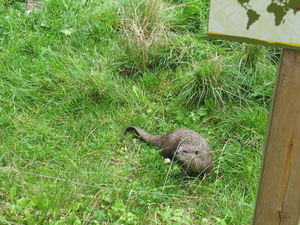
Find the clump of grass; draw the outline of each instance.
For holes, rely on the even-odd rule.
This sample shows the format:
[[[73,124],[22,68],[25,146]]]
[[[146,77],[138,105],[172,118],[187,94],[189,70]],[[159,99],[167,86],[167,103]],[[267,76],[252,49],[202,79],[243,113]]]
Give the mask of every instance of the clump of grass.
[[[259,61],[261,61],[265,52],[265,51],[262,50],[266,49],[262,46],[258,45],[245,45],[245,46],[242,52],[241,57],[240,64],[240,68],[241,72],[247,72],[247,71],[252,73],[259,69]]]
[[[195,105],[199,107],[199,106],[204,105],[205,101],[212,101],[216,105],[222,106],[225,102],[228,95],[224,90],[224,86],[228,85],[226,78],[226,74],[224,77],[223,68],[223,63],[217,55],[216,57],[203,61],[197,65],[191,68],[191,71],[180,75],[178,79],[179,84],[181,88],[178,98],[181,101],[185,102],[187,106]]]
[[[154,52],[160,49],[162,49],[169,45],[171,37],[170,31],[171,27],[170,20],[171,22],[174,12],[167,2],[160,0],[146,0],[142,1],[131,1],[130,4],[126,5],[122,12],[120,28],[121,33],[124,38],[120,45],[124,45],[126,55],[133,61],[135,69],[145,69],[154,63],[155,57]]]
[[[185,70],[180,70],[173,82],[178,82],[180,89],[178,95],[178,99],[187,103],[187,105],[198,106],[204,105],[205,101],[212,101],[214,106],[221,107],[225,106],[227,101],[235,101],[244,104],[250,100],[259,101],[268,104],[270,100],[272,91],[272,86],[273,82],[270,82],[271,77],[276,73],[276,69],[270,60],[267,53],[267,48],[260,46],[240,44],[241,43],[226,43],[231,48],[225,47],[221,41],[221,45],[211,46],[207,49],[200,51],[195,51],[192,47],[189,51],[194,52],[193,57],[190,52],[186,54],[190,62],[196,61],[198,63],[188,65],[189,71]],[[232,54],[230,48],[238,49],[243,53]],[[239,67],[231,67],[235,63],[239,63]]]
[[[206,36],[207,27],[208,13],[206,10],[208,8],[209,2],[208,0],[199,1],[187,0],[179,0],[181,1],[177,1],[180,5],[178,15],[177,26],[173,27],[177,31],[181,31],[185,33],[187,32],[187,31],[197,35],[198,38],[202,38]]]

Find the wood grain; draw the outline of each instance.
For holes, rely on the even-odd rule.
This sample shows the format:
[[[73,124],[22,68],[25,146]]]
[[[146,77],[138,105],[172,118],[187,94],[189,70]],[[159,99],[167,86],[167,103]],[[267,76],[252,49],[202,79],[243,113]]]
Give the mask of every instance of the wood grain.
[[[281,61],[277,77],[273,98],[272,108],[270,114],[269,124],[260,181],[255,211],[253,221],[253,225],[298,225],[299,221],[300,207],[300,51],[284,49],[281,56]]]

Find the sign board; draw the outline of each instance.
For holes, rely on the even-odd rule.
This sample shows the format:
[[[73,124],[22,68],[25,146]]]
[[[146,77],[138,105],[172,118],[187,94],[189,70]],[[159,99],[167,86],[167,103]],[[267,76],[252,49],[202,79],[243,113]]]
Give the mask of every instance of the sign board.
[[[300,50],[300,0],[210,0],[210,11],[208,33],[208,37],[256,44],[269,45],[285,48]]]
[[[208,34],[208,37],[236,41],[276,46],[284,48],[282,52],[280,65],[273,97],[272,108],[270,114],[270,118],[259,187],[253,221],[253,225],[271,225],[275,224],[290,225],[300,225],[300,194],[299,190],[300,184],[300,141],[298,137],[300,132],[300,88],[300,50],[300,0],[211,0]]]

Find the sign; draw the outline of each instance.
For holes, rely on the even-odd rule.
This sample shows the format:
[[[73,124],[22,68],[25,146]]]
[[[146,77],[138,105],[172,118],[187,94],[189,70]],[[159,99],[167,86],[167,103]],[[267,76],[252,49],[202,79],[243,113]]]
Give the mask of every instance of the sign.
[[[208,32],[208,37],[211,38],[221,39],[258,44],[275,46],[285,48],[300,50],[300,0],[210,0],[210,10]]]

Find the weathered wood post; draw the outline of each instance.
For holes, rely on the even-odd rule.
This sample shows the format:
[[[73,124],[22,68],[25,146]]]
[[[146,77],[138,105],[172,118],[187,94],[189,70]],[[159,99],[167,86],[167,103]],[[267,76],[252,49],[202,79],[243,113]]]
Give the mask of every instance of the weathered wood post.
[[[270,114],[269,125],[264,155],[258,194],[254,217],[253,224],[258,225],[278,224],[283,225],[298,225],[300,212],[300,51],[284,49],[281,56],[281,61],[277,77],[277,82],[274,90],[272,108]]]
[[[280,66],[278,72],[276,85],[274,91],[264,154],[256,205],[253,220],[253,225],[298,225],[300,217],[300,34],[300,12],[300,1],[260,1],[238,0],[210,0],[210,12],[208,33],[208,37],[259,44],[276,46],[284,48],[282,52]]]

